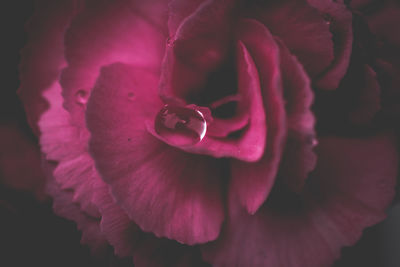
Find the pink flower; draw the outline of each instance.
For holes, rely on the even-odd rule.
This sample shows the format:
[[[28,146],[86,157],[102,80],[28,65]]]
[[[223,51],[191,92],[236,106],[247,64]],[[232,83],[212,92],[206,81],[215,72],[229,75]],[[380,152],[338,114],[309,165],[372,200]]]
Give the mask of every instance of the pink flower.
[[[217,266],[328,266],[339,257],[341,247],[354,244],[364,228],[381,221],[393,196],[398,160],[392,123],[382,125],[385,118],[399,116],[394,110],[400,102],[387,100],[398,91],[380,81],[400,66],[383,55],[373,54],[369,60],[361,55],[370,48],[356,46],[367,43],[361,38],[379,36],[382,26],[364,16],[356,0],[348,6],[340,1],[324,0],[246,1],[222,0],[178,0],[38,1],[36,12],[28,26],[30,41],[22,53],[20,96],[24,103],[31,126],[39,137],[47,176],[48,193],[54,198],[54,210],[59,215],[75,221],[82,232],[82,243],[88,244],[94,253],[103,254],[109,243],[119,257],[132,257],[136,266],[193,266],[208,263]],[[370,31],[358,37],[359,28],[352,24],[356,17],[366,21]],[[384,31],[383,36],[394,37]]]

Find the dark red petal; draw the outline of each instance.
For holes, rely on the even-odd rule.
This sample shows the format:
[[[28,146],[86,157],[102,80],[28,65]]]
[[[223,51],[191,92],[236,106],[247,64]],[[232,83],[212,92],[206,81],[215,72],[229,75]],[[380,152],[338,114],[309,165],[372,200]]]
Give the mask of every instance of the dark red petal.
[[[201,243],[213,240],[218,236],[220,228],[224,215],[220,187],[219,167],[215,160],[203,156],[187,154],[163,143],[148,133],[145,123],[149,118],[154,118],[155,114],[163,106],[157,96],[157,77],[146,71],[120,64],[116,64],[103,68],[100,76],[89,100],[87,111],[87,123],[91,134],[90,149],[102,178],[111,186],[112,192],[117,202],[126,212],[130,218],[134,221],[145,231],[150,231],[159,236],[167,237],[188,244]],[[135,97],[128,97],[132,92]]]
[[[382,1],[383,5],[379,9],[377,8],[370,14],[366,14],[365,18],[371,31],[376,34],[379,39],[383,41],[395,45],[398,49],[400,46],[400,36],[398,28],[394,25],[399,25],[400,21],[400,5],[398,1],[394,0],[388,0],[386,1]]]
[[[47,108],[47,104],[41,97],[42,92],[58,79],[62,68],[65,67],[63,44],[65,31],[72,19],[79,10],[79,4],[83,1],[75,0],[62,0],[58,1],[45,0],[41,1],[36,1],[35,13],[27,25],[28,37],[28,43],[21,52],[20,75],[21,84],[18,93],[24,105],[29,123],[37,136],[39,134],[37,123],[41,114]]]
[[[270,30],[272,34],[283,40],[293,54],[297,56],[311,77],[313,78],[327,68],[332,62],[334,58],[334,52],[331,32],[329,30],[329,26],[318,11],[313,8],[304,0],[285,0],[283,1],[264,1],[264,4],[259,1],[255,1],[255,5],[250,7],[247,16],[254,18],[261,22]]]
[[[384,118],[388,119],[397,126],[400,115],[400,66],[398,67],[382,59],[378,59],[376,63],[378,68],[378,79],[381,84],[382,89],[381,96],[382,100],[381,105]]]
[[[285,108],[287,114],[288,134],[285,149],[279,171],[279,175],[289,186],[293,191],[301,191],[309,172],[315,168],[316,158],[313,148],[317,144],[316,135],[314,129],[315,119],[311,110],[311,106],[313,102],[313,93],[311,87],[309,78],[302,66],[298,61],[289,51],[280,40],[277,40],[280,50],[280,61],[284,92],[284,96],[286,104]]]
[[[94,217],[99,217],[100,215],[96,206],[92,201],[93,193],[93,188],[97,181],[93,176],[93,162],[87,151],[87,137],[81,135],[79,129],[71,124],[70,115],[63,107],[63,99],[61,95],[61,87],[56,81],[47,91],[43,93],[43,97],[50,103],[50,108],[42,115],[38,124],[41,132],[40,143],[42,152],[44,153],[47,160],[55,161],[59,162],[53,173],[54,178],[63,190],[68,189],[73,191],[73,202],[79,205],[82,210]]]
[[[169,4],[169,17],[168,21],[169,35],[171,36],[175,36],[176,31],[184,19],[185,19],[195,12],[195,10],[206,0],[194,0],[190,1],[182,0],[172,0]]]
[[[69,66],[62,72],[61,83],[65,100],[64,105],[71,114],[73,124],[85,128],[84,116],[86,101],[103,65],[119,62],[128,63],[139,67],[146,68],[156,73],[159,71],[164,51],[165,41],[167,37],[166,31],[167,9],[167,2],[154,0],[146,1],[108,0],[104,1],[91,1],[80,14],[76,16],[66,34],[65,47],[65,55]]]
[[[344,1],[324,0],[307,0],[311,5],[319,10],[325,16],[327,16],[327,22],[330,26],[333,35],[334,49],[334,53],[335,57],[333,62],[315,82],[315,85],[319,88],[332,90],[337,88],[348,68],[352,51],[353,38],[352,21],[352,15],[343,2]]]
[[[183,150],[192,153],[204,154],[219,158],[222,157],[229,157],[251,162],[259,160],[264,151],[266,136],[266,127],[265,112],[263,106],[260,84],[260,79],[255,65],[251,56],[242,42],[239,41],[236,55],[237,59],[238,87],[238,96],[237,113],[232,119],[224,120],[220,119],[214,120],[210,123],[211,132],[207,134],[201,142],[191,146],[181,146],[175,145]],[[242,135],[238,139],[228,138],[215,138],[215,134],[218,128],[224,127],[232,133],[235,130],[243,130]],[[149,130],[154,136],[167,143],[174,145],[166,140],[152,129],[152,125],[149,125]],[[248,126],[244,130],[244,126]],[[243,128],[238,127],[243,125]],[[216,134],[222,134],[223,132]]]
[[[77,224],[77,228],[82,232],[82,236],[81,243],[88,245],[94,255],[101,256],[105,254],[108,244],[100,230],[99,225],[99,220],[88,215],[84,212],[80,210],[79,206],[72,202],[73,194],[71,191],[63,190],[51,176],[51,169],[55,167],[49,163],[44,163],[48,178],[47,183],[47,190],[53,199],[53,210],[57,215],[73,221]]]
[[[38,147],[23,131],[13,124],[2,124],[0,127],[0,182],[3,184],[16,189],[30,192],[34,194],[37,198],[41,200],[45,199],[44,188],[45,181],[44,174],[41,169],[40,165],[40,152]]]
[[[354,106],[352,111],[349,116],[349,120],[353,123],[358,124],[365,124],[372,121],[376,114],[381,108],[381,102],[380,104],[381,96],[381,89],[377,79],[375,71],[369,66],[365,65],[363,70],[364,76],[363,90],[360,90],[360,94],[359,99],[356,105]],[[349,86],[354,86],[354,84],[350,84]]]
[[[245,206],[249,213],[255,213],[259,207],[265,200],[274,182],[281,156],[284,140],[286,133],[286,127],[284,104],[282,93],[279,57],[279,50],[273,38],[266,28],[259,22],[252,20],[241,20],[240,25],[238,38],[241,40],[248,50],[254,61],[259,74],[264,108],[266,113],[266,120],[268,131],[265,150],[263,156],[258,162],[248,163],[241,161],[233,160],[231,165],[232,178],[229,192],[238,198],[241,205]]]
[[[236,199],[231,198],[231,202],[228,221],[218,241],[205,246],[203,252],[204,258],[215,266],[268,266],[307,267],[330,266],[339,255],[342,246],[354,244],[361,235],[363,229],[376,223],[385,218],[385,210],[393,198],[398,165],[398,156],[393,135],[382,134],[378,136],[360,139],[329,137],[321,138],[317,151],[318,155],[318,163],[316,169],[308,180],[307,188],[302,196],[298,196],[297,201],[291,202],[290,198],[281,199],[279,203],[268,202],[254,215],[250,215],[235,203]]]

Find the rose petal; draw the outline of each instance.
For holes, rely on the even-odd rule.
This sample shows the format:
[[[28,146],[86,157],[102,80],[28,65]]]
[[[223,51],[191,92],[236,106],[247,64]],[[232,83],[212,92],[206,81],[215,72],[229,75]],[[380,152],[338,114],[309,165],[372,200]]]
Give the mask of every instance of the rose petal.
[[[105,255],[108,244],[101,232],[99,226],[99,220],[88,215],[80,210],[79,206],[72,202],[73,194],[71,191],[62,190],[55,180],[51,179],[51,173],[54,166],[47,162],[45,165],[45,169],[48,177],[47,184],[47,190],[53,199],[53,210],[57,215],[76,222],[79,230],[82,231],[82,236],[81,243],[89,245],[93,254],[98,256]]]
[[[63,100],[61,93],[61,87],[57,81],[44,93],[43,97],[50,103],[50,108],[42,115],[38,124],[41,132],[40,143],[42,152],[44,152],[47,160],[60,162],[54,170],[54,178],[63,189],[73,189],[73,202],[79,204],[82,210],[94,217],[99,217],[100,215],[96,206],[92,201],[93,193],[93,187],[96,182],[92,175],[93,162],[87,152],[85,140],[81,135],[77,127],[71,125],[70,116],[68,112],[62,106]]]
[[[164,19],[164,25],[167,19],[167,10],[166,1],[134,1],[118,0],[116,1],[91,1],[86,7],[72,22],[66,34],[65,47],[65,53],[68,66],[62,73],[61,83],[65,100],[64,105],[71,114],[73,124],[80,126],[85,135],[84,107],[91,90],[98,76],[101,67],[115,62],[122,62],[145,68],[157,73],[160,67],[166,38],[166,28],[160,26],[160,17]],[[80,98],[79,94],[83,94],[83,99]]]
[[[159,237],[164,236],[188,244],[207,242],[217,237],[224,216],[220,187],[219,166],[214,160],[203,156],[186,154],[159,141],[147,132],[145,122],[149,118],[154,118],[155,114],[162,106],[157,96],[157,77],[146,71],[120,64],[115,64],[104,68],[89,100],[87,111],[87,123],[91,134],[90,149],[102,178],[111,186],[112,192],[117,202],[136,223],[145,231],[150,231]],[[131,93],[135,94],[132,99],[127,96]]]
[[[359,124],[365,124],[372,121],[374,117],[381,107],[380,98],[381,89],[377,79],[375,71],[369,66],[365,64],[364,69],[364,85],[363,90],[360,90],[360,97],[357,104],[354,108],[350,114],[349,119],[352,123]],[[350,86],[354,86],[354,82]]]
[[[204,1],[195,8],[196,2],[189,4],[181,4],[182,0],[174,0],[170,6],[170,37],[167,44],[167,48],[164,59],[160,81],[160,97],[167,103],[185,103],[187,99],[197,97],[198,94],[203,93],[210,74],[218,70],[227,58],[231,50],[232,37],[233,13],[235,9],[235,1],[231,0],[225,1],[220,1],[210,0]],[[179,26],[175,29],[176,22],[180,22]],[[224,88],[218,88],[219,92]]]
[[[62,68],[66,66],[63,55],[63,49],[64,33],[70,22],[79,10],[79,6],[82,1],[74,0],[70,1],[66,0],[57,1],[45,0],[41,1],[36,1],[35,13],[27,25],[29,42],[21,52],[20,75],[21,84],[18,93],[24,105],[29,123],[37,136],[39,133],[37,123],[42,112],[44,112],[48,106],[46,102],[41,98],[41,93],[53,83],[58,78]]]
[[[121,257],[125,257],[132,256],[134,251],[133,247],[138,238],[141,234],[139,227],[133,222],[129,218],[126,214],[115,202],[112,197],[107,184],[101,181],[95,189],[93,201],[97,205],[102,216],[100,224],[100,228],[106,239],[114,248],[115,254]]]
[[[333,34],[334,52],[335,57],[333,62],[315,82],[315,84],[318,88],[332,90],[337,88],[341,80],[345,74],[348,68],[352,51],[353,38],[352,23],[352,14],[347,8],[343,1],[324,0],[307,0],[310,5],[318,9],[322,13],[329,17],[327,23],[328,23]]]
[[[340,254],[340,248],[344,245],[352,245],[361,235],[363,229],[380,221],[385,217],[384,211],[393,197],[397,171],[398,157],[393,136],[384,134],[378,136],[361,139],[340,138],[332,137],[322,138],[318,150],[318,164],[316,170],[308,180],[307,189],[302,196],[298,196],[293,203],[287,196],[276,203],[269,201],[254,215],[250,215],[235,203],[236,199],[231,198],[231,202],[228,221],[218,241],[205,246],[203,255],[205,259],[215,266],[330,266]],[[277,198],[282,197],[281,192],[277,192]]]
[[[285,149],[279,171],[279,176],[282,177],[291,189],[298,192],[302,189],[309,172],[315,168],[316,158],[313,148],[317,143],[314,127],[315,120],[311,108],[313,101],[313,93],[311,87],[309,78],[302,66],[298,61],[289,51],[284,45],[282,41],[277,40],[280,50],[280,61],[284,92],[284,97],[286,104],[285,110],[287,114],[288,134]]]
[[[255,213],[259,207],[265,200],[271,188],[275,178],[283,149],[283,144],[286,133],[286,123],[285,118],[284,103],[282,95],[281,80],[279,65],[279,50],[273,38],[263,24],[253,20],[242,20],[240,23],[239,38],[247,48],[254,61],[259,73],[261,89],[266,117],[268,132],[265,151],[262,158],[258,162],[250,163],[234,160],[231,165],[232,178],[229,190],[230,194],[234,194],[238,198],[241,205],[245,206],[249,213]]]
[[[246,16],[253,18],[261,22],[270,30],[272,34],[281,38],[293,54],[297,56],[299,60],[312,78],[319,74],[331,64],[334,58],[332,35],[329,30],[329,26],[318,11],[308,5],[306,1],[298,0],[286,0],[282,1],[254,1],[254,4],[249,6]]]

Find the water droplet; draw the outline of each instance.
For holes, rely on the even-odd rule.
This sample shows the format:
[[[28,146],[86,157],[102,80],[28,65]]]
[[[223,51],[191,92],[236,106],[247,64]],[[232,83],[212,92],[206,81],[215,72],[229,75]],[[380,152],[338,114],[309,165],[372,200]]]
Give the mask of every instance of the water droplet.
[[[77,103],[83,106],[85,106],[88,100],[88,97],[89,95],[87,91],[83,89],[79,90],[78,90],[75,95]]]
[[[334,20],[332,16],[330,14],[326,13],[324,15],[323,13],[323,18],[325,21],[325,23],[329,25],[333,22],[334,22]]]
[[[168,47],[173,47],[175,42],[172,37],[168,37],[166,42]]]
[[[318,141],[316,137],[313,135],[311,135],[307,137],[306,142],[312,146],[314,147],[314,146],[318,145]]]
[[[167,104],[160,110],[155,119],[155,131],[162,137],[171,144],[180,146],[193,145],[201,141],[205,136],[207,128],[207,124],[203,114],[198,109]]]

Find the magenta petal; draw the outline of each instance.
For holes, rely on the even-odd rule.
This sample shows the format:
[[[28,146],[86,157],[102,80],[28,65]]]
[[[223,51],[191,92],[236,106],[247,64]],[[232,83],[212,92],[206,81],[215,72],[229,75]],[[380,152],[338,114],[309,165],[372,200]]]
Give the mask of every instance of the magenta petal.
[[[319,88],[332,90],[338,87],[349,66],[350,58],[352,51],[353,38],[352,21],[352,15],[344,3],[331,0],[307,0],[311,5],[319,10],[323,15],[328,16],[327,24],[328,22],[333,35],[334,45],[334,53],[335,57],[333,62],[315,82],[315,85]]]
[[[66,218],[75,222],[79,230],[82,231],[82,237],[81,242],[88,245],[91,249],[92,253],[98,256],[106,255],[105,254],[108,244],[106,240],[100,230],[99,225],[99,220],[88,215],[84,212],[80,210],[79,206],[72,202],[73,193],[70,191],[62,190],[55,180],[52,179],[51,174],[51,169],[55,167],[48,163],[44,163],[48,178],[47,183],[47,189],[48,193],[52,196],[53,200],[53,208],[55,213],[60,216]]]
[[[47,107],[47,103],[41,98],[41,93],[59,78],[60,71],[65,65],[63,45],[65,31],[72,19],[78,11],[78,6],[81,1],[73,0],[62,0],[58,1],[44,0],[42,1],[35,1],[35,13],[28,23],[26,27],[29,34],[29,42],[21,52],[20,76],[21,84],[18,93],[24,105],[29,123],[37,136],[39,134],[37,123],[41,114]]]
[[[87,151],[87,137],[82,136],[78,128],[71,125],[70,116],[68,112],[62,106],[63,100],[61,93],[61,88],[57,81],[44,93],[44,97],[50,104],[50,108],[42,115],[38,124],[41,132],[40,141],[41,148],[44,153],[47,160],[55,161],[59,162],[53,173],[55,179],[62,189],[66,189],[73,190],[73,202],[79,204],[81,209],[94,217],[99,217],[100,215],[96,206],[92,201],[93,193],[93,189],[97,181],[93,175],[93,162]]]
[[[318,11],[308,5],[306,1],[298,0],[284,0],[280,1],[264,1],[266,4],[260,4],[261,1],[255,1],[255,5],[250,7],[248,14],[249,17],[254,18],[261,22],[270,30],[273,35],[278,37],[283,40],[292,53],[297,56],[299,60],[304,66],[309,75],[313,78],[327,68],[332,62],[334,58],[332,35],[329,30],[329,26]]]
[[[313,93],[311,87],[309,78],[302,66],[298,61],[288,50],[280,40],[277,40],[280,50],[280,57],[281,69],[286,107],[288,130],[288,134],[285,149],[279,171],[279,175],[289,186],[293,191],[301,191],[309,172],[314,169],[316,162],[316,157],[313,148],[317,144],[316,135],[314,129],[315,120],[311,108],[313,101]]]
[[[145,122],[149,118],[154,118],[155,114],[162,106],[157,96],[157,77],[147,72],[121,64],[115,64],[104,68],[92,93],[87,108],[87,123],[91,134],[90,149],[102,178],[111,186],[112,192],[117,202],[126,212],[130,218],[134,221],[145,231],[150,231],[161,237],[167,237],[188,244],[201,243],[213,240],[218,236],[220,228],[224,215],[220,187],[219,167],[215,160],[197,155],[191,155],[170,147],[155,138],[147,132]],[[127,97],[131,93],[135,94],[133,98]]]
[[[228,221],[218,240],[204,247],[203,254],[206,260],[216,266],[259,266],[310,267],[329,266],[339,257],[341,246],[354,244],[360,237],[363,229],[376,223],[385,218],[385,210],[393,198],[397,172],[398,156],[393,136],[384,134],[378,136],[361,139],[340,138],[332,137],[322,138],[318,147],[318,164],[316,170],[308,180],[307,190],[296,202],[291,203],[289,198],[280,200],[282,206],[293,205],[285,209],[271,202],[267,202],[255,215],[250,215],[236,204],[237,199],[231,198],[231,202]]]
[[[95,189],[93,201],[97,205],[102,216],[100,224],[100,228],[106,239],[114,248],[115,254],[120,257],[125,257],[132,256],[134,251],[133,247],[138,238],[141,234],[139,227],[133,222],[129,218],[126,214],[115,202],[111,195],[108,185],[102,181]]]
[[[150,70],[155,73],[159,72],[161,62],[164,52],[165,41],[167,37],[166,29],[167,11],[167,1],[136,1],[116,0],[114,1],[90,1],[85,8],[72,22],[66,34],[65,47],[65,55],[69,66],[62,72],[61,83],[63,89],[64,105],[71,114],[73,124],[85,128],[84,116],[86,101],[103,65],[119,62],[127,63]],[[87,98],[81,99],[80,95],[84,95]]]
[[[278,168],[281,157],[286,131],[286,127],[284,104],[282,93],[280,72],[279,65],[279,50],[273,38],[263,24],[253,20],[244,20],[240,22],[240,31],[239,38],[247,48],[254,61],[259,73],[262,94],[268,131],[265,150],[263,156],[258,162],[250,163],[234,160],[231,165],[232,177],[230,188],[230,193],[235,195],[239,198],[239,202],[251,213],[255,213],[259,207],[265,200],[273,184]]]

